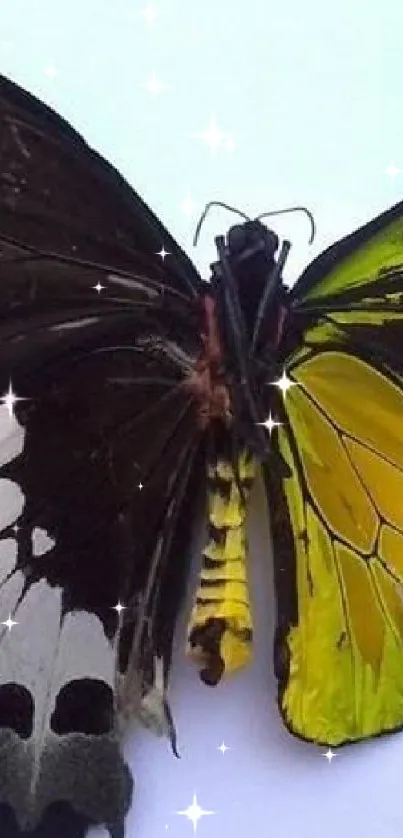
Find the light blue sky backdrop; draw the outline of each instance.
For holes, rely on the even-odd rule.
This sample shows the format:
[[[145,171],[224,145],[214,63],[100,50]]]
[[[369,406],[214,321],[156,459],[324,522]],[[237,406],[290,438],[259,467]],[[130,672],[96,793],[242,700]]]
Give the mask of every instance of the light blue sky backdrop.
[[[207,276],[209,262],[215,258],[213,238],[236,221],[223,211],[213,212],[204,226],[199,247],[194,253],[191,243],[197,218],[207,200],[222,199],[252,214],[297,203],[307,205],[315,215],[318,233],[314,246],[308,248],[309,226],[303,216],[284,217],[273,222],[278,232],[294,242],[286,273],[290,282],[323,247],[403,198],[403,6],[399,0],[286,1],[246,0],[154,0],[158,14],[152,24],[142,12],[147,3],[128,0],[0,0],[0,70],[52,105],[127,177]],[[183,637],[179,644],[172,680],[172,700],[183,758],[176,762],[164,744],[143,732],[127,746],[137,780],[137,795],[128,823],[128,838],[192,838],[192,822],[174,813],[187,808],[195,792],[202,808],[216,813],[201,818],[196,829],[201,838],[268,838],[279,833],[286,838],[346,837],[365,832],[367,838],[401,838],[403,826],[402,782],[403,738],[399,736],[343,750],[329,765],[316,747],[296,741],[283,729],[275,707],[272,668],[273,603],[267,549],[267,531],[257,499],[252,547],[257,629],[256,658],[250,670],[213,692],[200,685],[194,668],[183,660]],[[214,154],[201,136],[213,121],[223,134]],[[182,204],[190,198],[194,209],[186,215]],[[223,755],[217,748],[223,740],[231,749]]]

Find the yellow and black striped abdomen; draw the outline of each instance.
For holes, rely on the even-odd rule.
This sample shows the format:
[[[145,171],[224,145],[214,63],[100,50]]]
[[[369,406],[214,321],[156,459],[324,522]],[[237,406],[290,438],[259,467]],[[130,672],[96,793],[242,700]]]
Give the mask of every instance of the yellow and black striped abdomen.
[[[208,468],[209,539],[202,555],[202,565],[196,599],[192,610],[188,632],[189,654],[203,665],[200,676],[207,684],[215,685],[224,673],[240,668],[248,662],[251,656],[252,624],[246,567],[247,541],[245,524],[246,510],[246,500],[255,472],[255,463],[249,452],[243,452],[238,460],[239,477],[243,498],[239,490],[232,465],[227,459],[219,457]]]

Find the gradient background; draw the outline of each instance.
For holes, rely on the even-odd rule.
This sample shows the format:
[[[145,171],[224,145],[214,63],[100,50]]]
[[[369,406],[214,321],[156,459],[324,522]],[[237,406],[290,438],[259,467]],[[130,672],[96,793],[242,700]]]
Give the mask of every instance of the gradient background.
[[[313,246],[308,248],[309,226],[304,216],[296,214],[272,220],[276,231],[293,242],[285,277],[291,282],[318,251],[402,198],[403,73],[403,7],[400,0],[339,0],[338,4],[296,0],[276,4],[267,0],[204,0],[200,3],[169,0],[155,0],[156,18],[143,13],[146,2],[91,0],[0,0],[0,70],[54,107],[76,127],[96,149],[117,166],[191,256],[205,277],[215,256],[213,238],[237,221],[222,209],[213,211],[205,224],[197,250],[193,252],[191,236],[206,201],[219,198],[251,214],[302,203],[315,214],[318,232]],[[199,838],[265,838],[279,833],[286,838],[364,835],[401,838],[403,826],[402,771],[403,735],[342,749],[329,765],[320,748],[294,740],[283,728],[275,705],[275,686],[272,670],[273,600],[268,526],[258,486],[251,509],[251,571],[253,580],[256,630],[255,660],[249,670],[212,691],[203,686],[183,653],[185,620],[179,628],[170,699],[178,729],[182,760],[175,760],[165,743],[140,730],[126,745],[138,788],[127,824],[127,838],[192,838],[193,823],[175,812],[188,808],[195,793],[200,806],[215,813],[201,818],[196,828]],[[212,122],[221,133],[214,152],[202,136]],[[224,755],[217,749],[223,740],[230,749]]]

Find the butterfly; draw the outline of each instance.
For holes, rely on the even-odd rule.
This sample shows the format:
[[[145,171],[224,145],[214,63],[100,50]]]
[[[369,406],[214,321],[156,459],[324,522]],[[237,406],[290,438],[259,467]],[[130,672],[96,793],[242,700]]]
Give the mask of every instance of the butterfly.
[[[289,731],[302,739],[335,747],[399,729],[403,719],[403,273],[403,203],[398,204],[317,256],[290,290],[281,275],[290,246],[258,219],[247,218],[216,239],[217,253],[209,281],[203,280],[183,251],[127,182],[54,112],[8,79],[0,77],[0,391],[4,394],[0,406],[0,793],[2,827],[38,834],[42,823],[61,836],[68,816],[75,836],[83,835],[88,823],[104,824],[113,838],[122,838],[134,784],[120,747],[125,727],[133,718],[169,740],[177,753],[175,725],[168,698],[173,636],[188,577],[192,528],[198,502],[205,503],[208,532],[186,641],[204,682],[211,686],[249,661],[254,643],[247,577],[246,513],[250,489],[259,468],[263,474],[273,537],[277,625],[273,652],[280,714]]]

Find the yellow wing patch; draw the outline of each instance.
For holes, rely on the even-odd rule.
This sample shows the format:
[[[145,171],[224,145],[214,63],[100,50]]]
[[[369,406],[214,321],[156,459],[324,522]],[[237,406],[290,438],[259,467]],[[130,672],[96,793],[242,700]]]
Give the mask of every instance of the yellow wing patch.
[[[295,475],[283,481],[295,543],[298,609],[298,624],[290,627],[286,640],[290,657],[288,680],[281,693],[280,706],[287,724],[298,735],[318,742],[335,745],[395,729],[403,722],[403,393],[397,385],[360,359],[342,352],[329,351],[301,362],[291,373],[298,385],[287,393],[285,405],[293,440],[284,428],[279,429],[279,449]]]
[[[369,289],[371,284],[377,280],[388,271],[395,271],[402,268],[403,219],[401,215],[393,221],[387,223],[376,233],[351,250],[349,254],[336,263],[335,267],[331,270],[305,294],[305,300],[318,299],[327,297],[338,292],[365,286]]]

